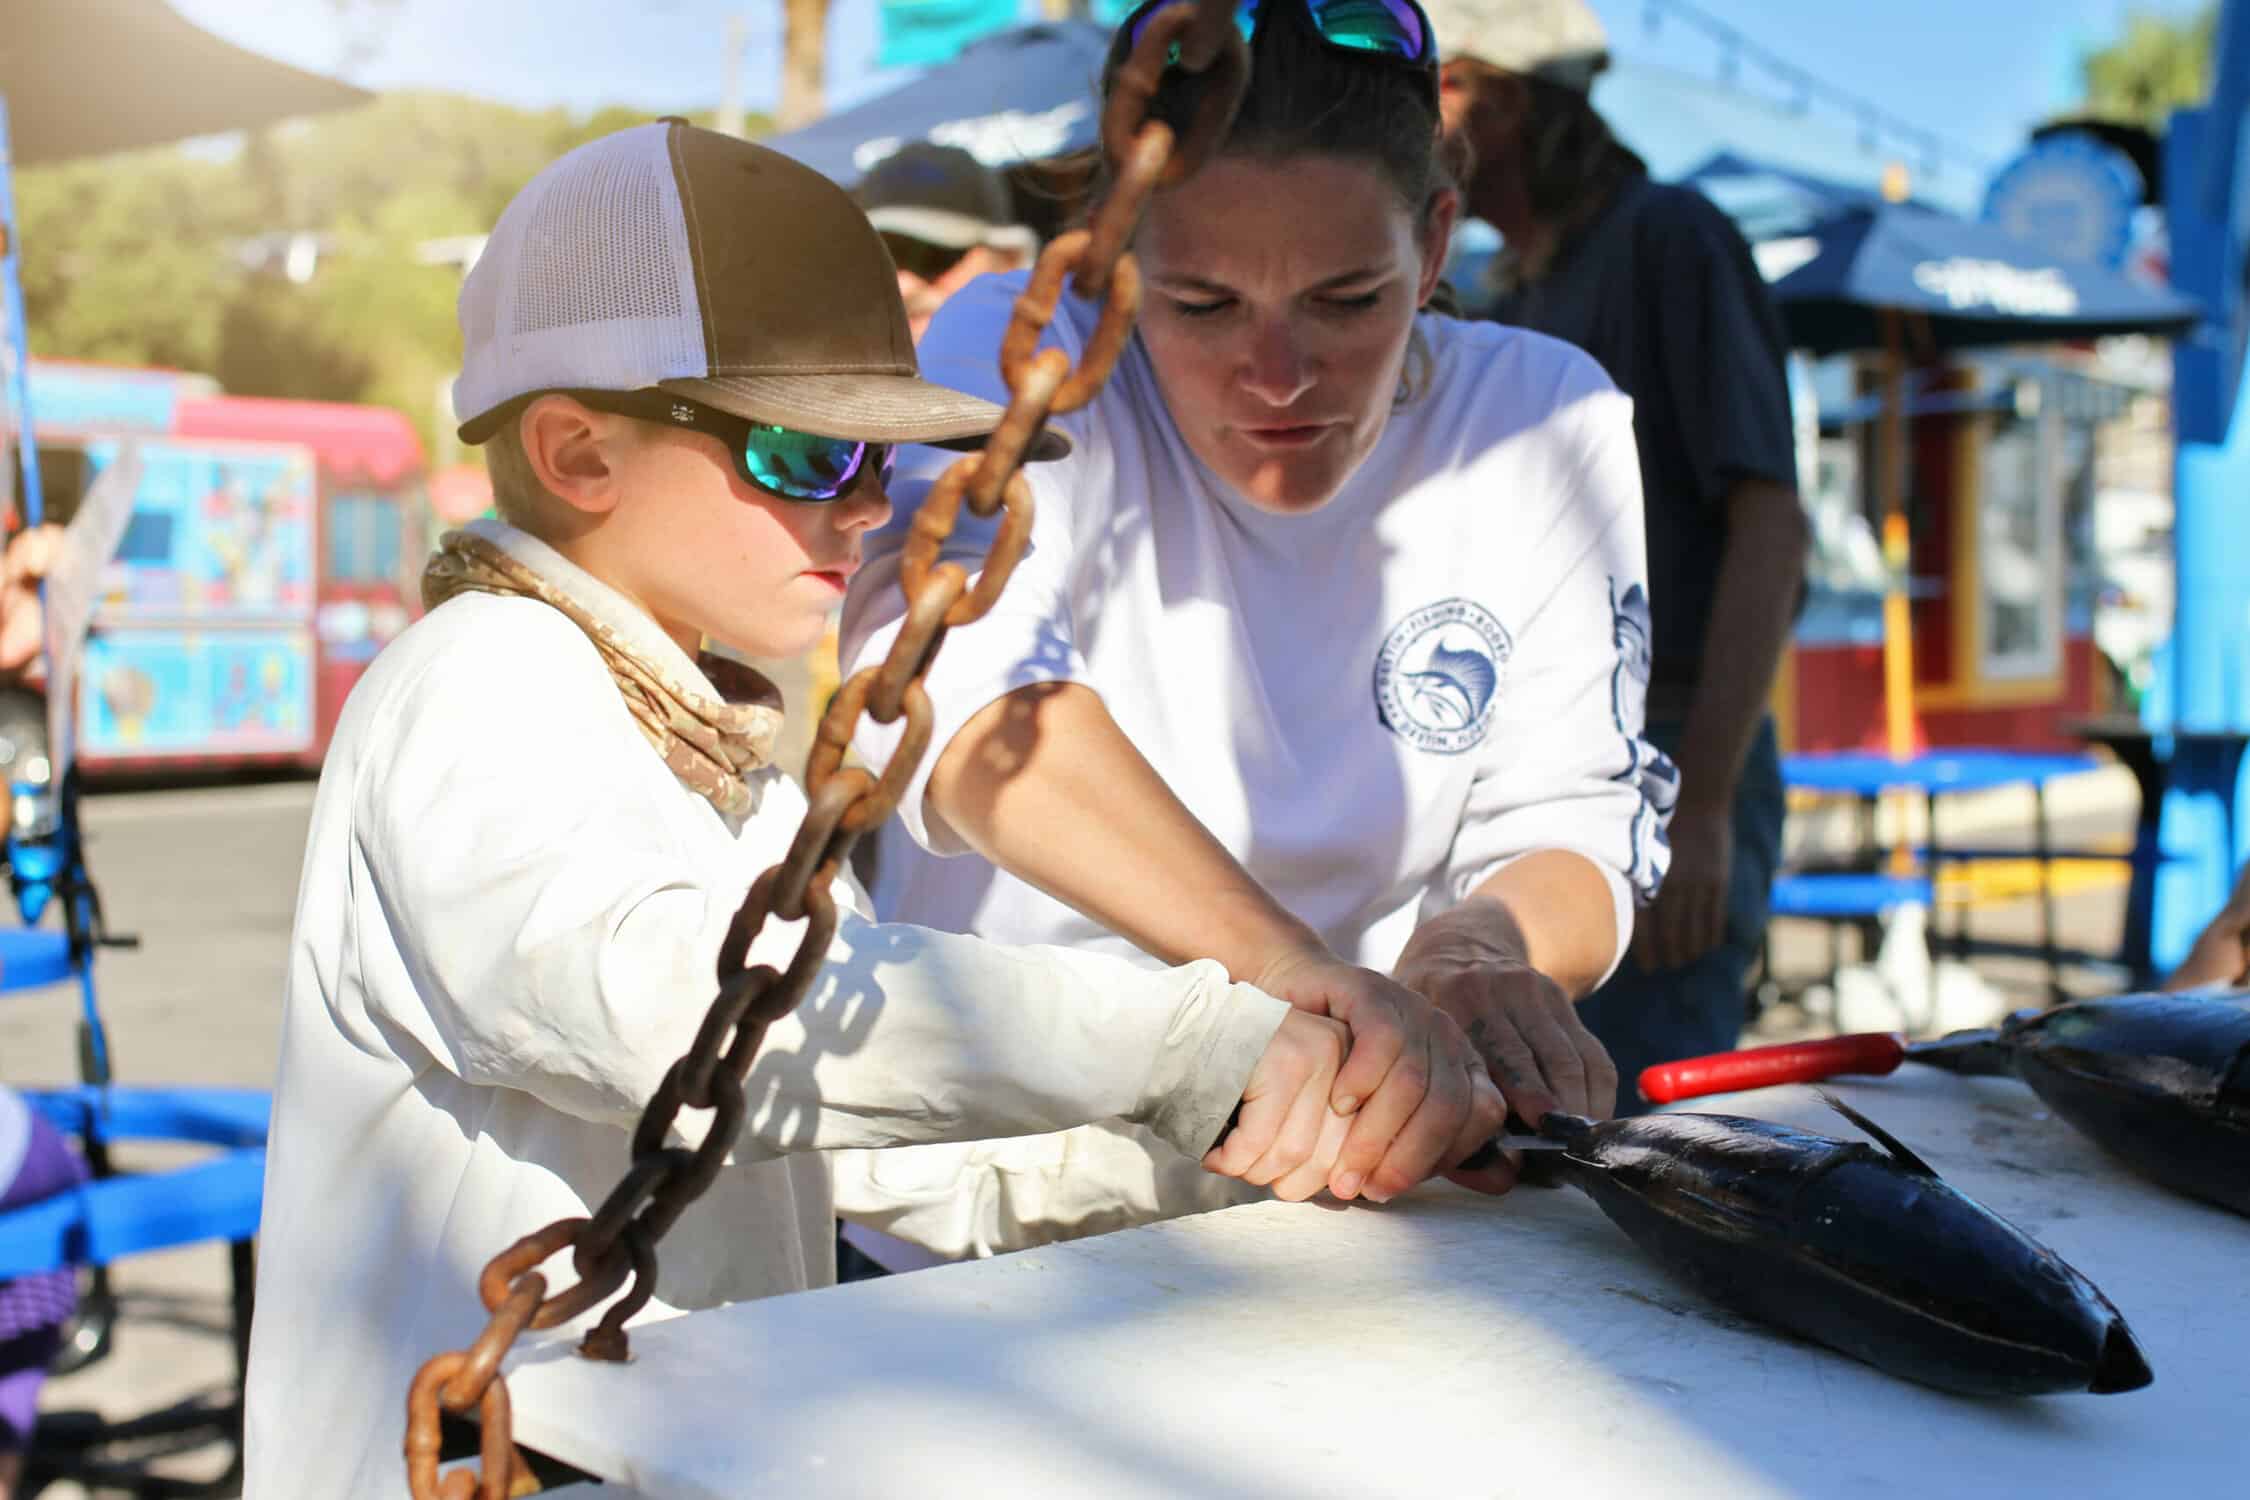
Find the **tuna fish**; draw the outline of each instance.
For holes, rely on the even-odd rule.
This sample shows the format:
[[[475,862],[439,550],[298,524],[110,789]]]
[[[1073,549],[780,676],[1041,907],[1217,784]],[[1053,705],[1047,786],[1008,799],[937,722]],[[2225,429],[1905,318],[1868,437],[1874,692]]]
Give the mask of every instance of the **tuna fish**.
[[[1609,1218],[1666,1268],[1723,1303],[1912,1381],[1971,1396],[2123,1392],[2149,1385],[2153,1375],[2121,1314],[2086,1277],[2015,1226],[1949,1186],[1914,1153],[1848,1105],[1829,1102],[1882,1147],[1831,1138],[1771,1122],[1724,1115],[1670,1113],[1601,1122],[1550,1112],[1539,1133],[1560,1146],[1526,1156],[1526,1179],[1566,1183],[1587,1193]]]
[[[1870,1033],[1785,1044],[1655,1065],[1641,1073],[1639,1090],[1653,1102],[1846,1075],[1881,1075],[1907,1060],[1965,1075],[2007,1075],[2021,1078],[2060,1116],[2137,1171],[2167,1186],[2250,1216],[2250,992],[2120,996],[2019,1013],[1997,1028],[1960,1032],[1933,1041],[1908,1043],[1890,1033]]]
[[[1969,1073],[2006,1072],[2019,1077],[2058,1115],[2137,1171],[2171,1188],[2250,1216],[2250,993],[2218,995],[2142,995],[2076,1002],[2043,1012],[2021,1012],[1990,1033],[1963,1033],[1909,1050],[1910,1060]]]

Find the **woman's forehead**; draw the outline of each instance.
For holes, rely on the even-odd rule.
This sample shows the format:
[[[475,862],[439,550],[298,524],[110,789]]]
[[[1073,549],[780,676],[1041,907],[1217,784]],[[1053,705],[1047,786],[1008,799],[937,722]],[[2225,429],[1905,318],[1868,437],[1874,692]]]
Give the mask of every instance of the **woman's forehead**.
[[[1377,165],[1348,157],[1322,155],[1280,159],[1223,157],[1178,187],[1156,196],[1137,247],[1152,276],[1230,282],[1235,277],[1262,277],[1283,270],[1318,280],[1368,269],[1393,269],[1409,241],[1409,217]]]

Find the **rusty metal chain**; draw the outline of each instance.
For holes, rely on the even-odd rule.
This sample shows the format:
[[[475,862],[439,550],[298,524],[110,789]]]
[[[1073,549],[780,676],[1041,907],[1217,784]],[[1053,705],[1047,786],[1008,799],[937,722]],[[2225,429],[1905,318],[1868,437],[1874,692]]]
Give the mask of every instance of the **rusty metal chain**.
[[[593,1216],[560,1220],[518,1241],[486,1265],[478,1290],[491,1319],[471,1348],[436,1355],[420,1368],[409,1393],[405,1458],[413,1500],[497,1500],[535,1488],[515,1444],[502,1360],[520,1334],[569,1322],[626,1288],[579,1346],[585,1358],[626,1360],[626,1324],[655,1294],[657,1242],[718,1174],[744,1123],[747,1073],[769,1026],[796,1008],[818,974],[838,922],[832,887],[857,839],[888,819],[930,743],[933,711],[923,682],[947,632],[990,611],[1029,541],[1034,502],[1019,465],[1050,417],[1084,408],[1102,388],[1133,329],[1141,295],[1138,269],[1127,247],[1152,192],[1188,176],[1218,147],[1247,83],[1248,55],[1232,21],[1235,0],[1183,0],[1154,18],[1113,82],[1100,131],[1113,182],[1087,229],[1062,234],[1047,246],[1015,307],[1000,356],[1011,404],[984,448],[947,468],[918,510],[900,561],[907,614],[883,663],[856,672],[838,691],[819,724],[807,767],[808,810],[783,861],[758,876],[730,925],[718,956],[719,990],[689,1051],[669,1069],[634,1130],[629,1170]],[[1075,371],[1062,350],[1034,351],[1054,314],[1066,275],[1079,295],[1104,301],[1098,324]],[[1180,64],[1209,78],[1186,140],[1150,114],[1176,42]],[[480,1465],[439,1477],[439,1414],[477,1409],[481,1427]],[[1003,517],[974,585],[960,563],[939,560],[964,504],[978,518]],[[842,761],[862,713],[885,725],[906,720],[902,738],[880,779]],[[807,922],[787,971],[743,964],[768,919]],[[701,1145],[692,1150],[665,1144],[683,1108],[713,1113]],[[568,1248],[577,1284],[550,1296],[539,1264]]]

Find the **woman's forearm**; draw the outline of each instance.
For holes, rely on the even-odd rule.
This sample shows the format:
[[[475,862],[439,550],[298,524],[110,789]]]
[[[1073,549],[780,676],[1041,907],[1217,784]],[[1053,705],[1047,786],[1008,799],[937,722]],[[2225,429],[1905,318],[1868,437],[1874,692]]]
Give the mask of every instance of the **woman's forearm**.
[[[1279,906],[1173,793],[1110,716],[1098,693],[1080,683],[1042,683],[1019,689],[986,706],[947,743],[928,778],[925,811],[980,855],[1171,964],[1198,958],[1217,958],[1237,981],[1252,982],[1282,954],[1321,946],[1319,936]]]
[[[1574,999],[1582,998],[1609,972],[1621,942],[1610,884],[1592,860],[1569,850],[1537,850],[1507,865],[1479,886],[1463,907],[1482,899],[1505,909],[1491,925],[1496,939],[1520,947],[1522,960],[1551,978]]]

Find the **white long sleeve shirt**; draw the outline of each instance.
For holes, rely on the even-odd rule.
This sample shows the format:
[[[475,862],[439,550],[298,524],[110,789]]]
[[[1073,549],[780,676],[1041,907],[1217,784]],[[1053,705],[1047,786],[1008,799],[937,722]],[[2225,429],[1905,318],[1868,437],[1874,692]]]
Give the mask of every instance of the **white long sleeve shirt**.
[[[1456,904],[1512,859],[1547,848],[1584,854],[1609,881],[1620,957],[1639,901],[1652,898],[1668,858],[1662,827],[1677,790],[1671,763],[1640,738],[1650,665],[1645,547],[1631,407],[1591,359],[1564,343],[1519,330],[1424,316],[1417,323],[1430,355],[1423,393],[1395,409],[1375,447],[1328,506],[1296,517],[1259,512],[1198,461],[1177,432],[1138,339],[1090,406],[1054,421],[1075,443],[1067,459],[1025,468],[1036,506],[1030,546],[990,615],[950,633],[927,682],[936,714],[932,746],[881,843],[874,899],[883,917],[1010,942],[1038,942],[1150,962],[1123,937],[964,849],[923,806],[928,770],[969,717],[1010,690],[1049,680],[1086,684],[1181,801],[1271,894],[1347,960],[1388,972],[1416,925]],[[1205,1208],[1226,1188],[1130,1126],[1096,1126],[1053,1139],[912,1148],[838,1176],[848,1218],[950,1254],[997,1249],[997,1236],[1029,1218],[1072,1233],[1060,1183],[1089,1194],[1098,1178],[1144,1218]],[[846,673],[882,659],[902,613],[897,560],[918,504],[957,453],[907,447],[891,484],[895,520],[869,540],[843,616]],[[1005,402],[994,356],[1024,275],[977,280],[947,302],[918,347],[928,378]],[[1098,309],[1066,296],[1043,342],[1078,360]],[[946,555],[976,569],[996,528],[963,512]],[[872,765],[886,765],[897,731],[864,720],[855,747]]]
[[[927,771],[962,724],[995,698],[1033,682],[1085,683],[1172,790],[1263,887],[1346,959],[1387,972],[1417,924],[1455,904],[1511,859],[1542,848],[1581,852],[1610,879],[1622,953],[1635,900],[1652,896],[1667,859],[1661,824],[1675,793],[1669,762],[1640,739],[1649,663],[1645,545],[1631,407],[1591,359],[1562,342],[1498,325],[1421,317],[1431,360],[1423,393],[1395,409],[1375,447],[1332,501],[1314,513],[1282,517],[1257,510],[1197,461],[1177,432],[1138,339],[1090,407],[1054,421],[1075,443],[1066,460],[1026,467],[1036,509],[1030,548],[989,616],[951,633],[927,684],[936,710],[932,748],[883,841],[873,897],[882,916],[994,938],[1133,955],[1127,940],[961,848],[923,808]],[[902,614],[896,564],[918,503],[956,453],[905,448],[891,489],[896,518],[870,539],[843,616],[846,672],[881,659]],[[949,300],[919,345],[928,378],[1004,401],[994,354],[1024,276],[982,278]],[[1077,360],[1099,309],[1066,296],[1044,342]],[[963,513],[949,554],[977,566],[994,528]],[[873,765],[885,764],[898,731],[864,721],[856,747]]]
[[[347,703],[316,797],[292,949],[266,1193],[247,1419],[249,1497],[403,1495],[403,1397],[421,1360],[469,1341],[485,1322],[474,1284],[486,1260],[523,1234],[598,1206],[627,1165],[629,1129],[713,999],[719,940],[752,879],[784,853],[804,806],[794,784],[770,769],[754,777],[759,806],[737,827],[677,781],[641,737],[592,645],[562,614],[536,601],[469,594],[442,605],[386,648]],[[1210,1145],[1285,1010],[1206,964],[1155,972],[1094,955],[993,945],[849,916],[842,922],[826,967],[802,1008],[772,1027],[748,1082],[752,1109],[730,1166],[662,1242],[659,1315],[832,1282],[830,1150],[1047,1132],[1115,1115],[1193,1156]],[[630,631],[637,649],[693,673],[684,654],[623,600],[528,537],[496,527],[488,533]],[[802,924],[770,924],[751,961],[785,963]]]

